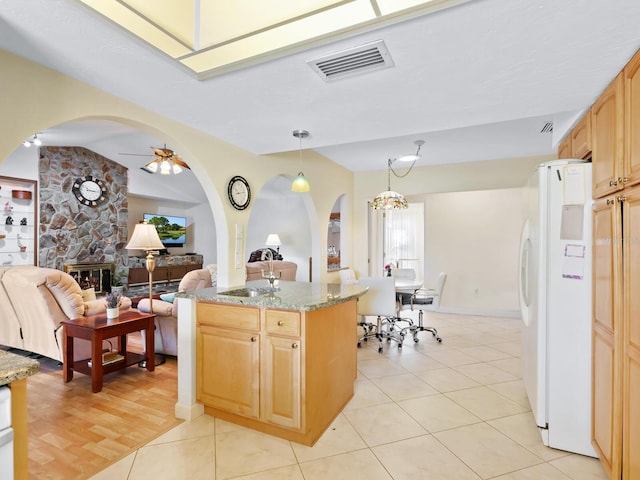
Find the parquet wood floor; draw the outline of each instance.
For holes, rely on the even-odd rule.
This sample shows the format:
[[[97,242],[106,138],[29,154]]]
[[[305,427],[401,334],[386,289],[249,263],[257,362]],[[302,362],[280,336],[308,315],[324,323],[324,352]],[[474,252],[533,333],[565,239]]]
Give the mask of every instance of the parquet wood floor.
[[[150,372],[135,365],[105,376],[103,390],[92,394],[91,377],[75,372],[72,382],[63,383],[61,368],[54,364],[43,365],[42,371],[28,379],[28,423],[29,479],[76,480],[86,479],[182,422],[174,417],[174,407],[177,400],[177,359],[167,356],[167,362]],[[129,336],[129,350],[141,351],[139,333]]]

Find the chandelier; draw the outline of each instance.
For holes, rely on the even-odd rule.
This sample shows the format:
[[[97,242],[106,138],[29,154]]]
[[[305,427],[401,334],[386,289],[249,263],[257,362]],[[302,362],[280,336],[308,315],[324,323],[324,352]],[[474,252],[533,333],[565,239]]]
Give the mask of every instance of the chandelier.
[[[402,178],[408,175],[411,171],[416,162],[420,157],[419,153],[422,146],[425,142],[422,140],[418,140],[413,143],[418,146],[415,154],[401,156],[394,159],[388,159],[388,183],[387,190],[379,194],[373,199],[372,206],[373,209],[404,209],[408,208],[408,202],[402,194],[391,190],[390,183],[391,172],[398,178]],[[403,174],[399,174],[392,168],[392,164],[397,161],[404,162],[412,162],[408,170]]]

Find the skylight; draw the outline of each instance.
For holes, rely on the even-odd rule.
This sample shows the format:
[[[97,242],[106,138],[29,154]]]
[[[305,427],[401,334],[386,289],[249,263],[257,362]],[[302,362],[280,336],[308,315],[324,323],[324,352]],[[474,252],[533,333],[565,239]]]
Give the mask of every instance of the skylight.
[[[201,79],[278,57],[320,41],[324,41],[384,24],[402,20],[459,4],[469,0],[309,0],[303,2],[287,0],[165,0],[161,2],[150,0],[80,0],[80,1],[187,67]]]

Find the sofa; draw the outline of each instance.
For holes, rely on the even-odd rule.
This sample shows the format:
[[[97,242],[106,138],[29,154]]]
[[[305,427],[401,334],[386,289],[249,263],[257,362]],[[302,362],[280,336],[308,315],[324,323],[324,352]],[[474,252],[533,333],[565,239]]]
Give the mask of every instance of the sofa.
[[[153,312],[156,316],[155,322],[156,326],[154,340],[156,353],[168,355],[177,356],[177,304],[174,300],[175,293],[162,294],[159,299],[154,299],[152,304]],[[178,292],[183,292],[196,290],[211,287],[215,276],[215,271],[209,266],[206,268],[190,271],[182,278],[178,287]],[[149,313],[151,309],[149,298],[142,298],[137,305],[137,309],[142,312]]]
[[[246,263],[246,281],[257,280],[263,279],[262,272],[266,273],[269,272],[270,262],[266,260],[259,260],[257,261],[250,261]],[[273,270],[277,277],[277,275],[281,274],[280,279],[296,281],[297,263],[279,260],[273,260]]]
[[[106,311],[106,303],[104,299],[89,298],[86,293],[83,298],[83,292],[79,285],[69,274],[55,269],[33,266],[0,267],[0,344],[34,353],[63,362],[62,341],[62,321],[88,315],[98,314]],[[74,361],[91,358],[90,341],[76,338],[74,342]],[[130,299],[123,297],[120,309],[128,309],[131,305]],[[105,342],[105,348],[116,347],[116,338]]]

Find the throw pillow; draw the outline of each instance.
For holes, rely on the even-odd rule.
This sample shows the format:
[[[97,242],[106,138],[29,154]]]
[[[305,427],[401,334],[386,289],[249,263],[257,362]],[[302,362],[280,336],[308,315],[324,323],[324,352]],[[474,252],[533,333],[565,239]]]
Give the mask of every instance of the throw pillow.
[[[175,296],[175,292],[173,293],[168,293],[162,294],[160,295],[160,299],[164,301],[169,303],[173,303],[174,301]]]
[[[95,288],[90,288],[88,289],[82,290],[82,294],[83,300],[85,303],[87,302],[96,300]]]

